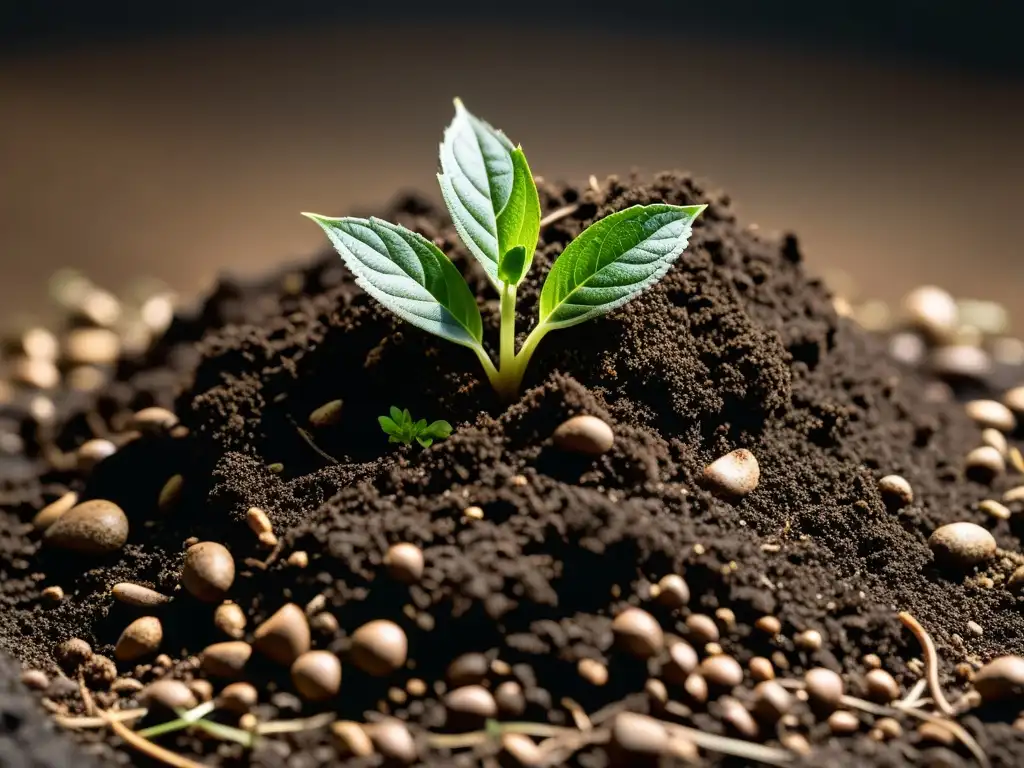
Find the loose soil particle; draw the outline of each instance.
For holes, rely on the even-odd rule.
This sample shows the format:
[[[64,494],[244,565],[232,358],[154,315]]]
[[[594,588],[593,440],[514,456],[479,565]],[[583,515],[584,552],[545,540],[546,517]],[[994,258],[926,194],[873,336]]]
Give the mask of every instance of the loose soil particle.
[[[1020,526],[987,518],[976,505],[1021,483],[1018,475],[982,454],[969,469],[964,458],[981,444],[980,430],[960,405],[924,395],[926,379],[888,359],[885,345],[836,313],[824,286],[805,275],[796,238],[765,236],[738,223],[725,195],[675,174],[646,183],[610,180],[593,190],[540,185],[544,213],[568,206],[569,214],[544,227],[532,274],[519,291],[519,329],[533,324],[542,276],[567,242],[595,219],[635,203],[707,204],[688,248],[662,282],[609,317],[549,335],[534,354],[520,400],[505,409],[495,400],[470,353],[404,325],[367,298],[331,253],[300,270],[248,285],[225,279],[196,312],[179,317],[151,350],[120,360],[112,384],[88,395],[55,388],[45,403],[34,396],[12,406],[26,454],[0,466],[0,648],[41,670],[55,670],[53,652],[61,641],[80,636],[108,656],[133,613],[109,594],[113,583],[142,583],[176,599],[160,608],[165,635],[161,648],[177,663],[199,654],[203,670],[245,679],[269,694],[262,717],[293,719],[307,710],[290,691],[289,671],[238,641],[201,651],[224,637],[211,619],[215,606],[178,593],[186,539],[223,544],[238,568],[208,599],[231,598],[258,627],[284,604],[314,601],[338,628],[316,646],[345,656],[357,628],[380,621],[392,622],[408,645],[383,663],[348,667],[332,706],[341,719],[362,722],[377,751],[407,763],[424,747],[408,730],[445,728],[443,672],[459,654],[480,653],[507,663],[527,705],[519,719],[559,725],[570,722],[564,699],[590,714],[616,701],[643,708],[648,664],[614,648],[612,622],[628,608],[647,611],[666,635],[686,636],[685,616],[731,609],[736,621],[717,643],[744,667],[756,656],[771,658],[782,677],[799,677],[812,667],[862,675],[864,654],[875,653],[906,690],[918,679],[907,666],[921,651],[895,615],[905,609],[927,627],[939,647],[940,678],[951,692],[955,664],[1024,651],[1024,614],[1001,583],[1015,566],[1000,555],[963,574],[934,561],[927,539],[940,525],[966,520],[990,529],[1003,552],[1021,553]],[[99,557],[41,547],[32,516],[67,491],[119,505],[131,523],[121,549]],[[882,745],[865,734],[830,741],[825,728],[785,733],[782,743],[837,766],[894,765],[921,757],[907,736]],[[385,215],[425,234],[452,255],[480,297],[488,343],[497,338],[497,301],[437,207],[405,197]],[[47,462],[95,438],[94,423],[122,431],[147,407],[160,407],[182,423],[123,443],[87,474]],[[923,362],[952,380],[961,399],[997,399],[1017,381],[985,385],[997,368],[979,349],[941,346]],[[456,432],[427,450],[389,445],[374,419],[394,403],[452,422]],[[327,728],[292,735],[251,757],[255,766],[330,764],[335,748]],[[600,455],[559,451],[550,439],[558,425],[582,413],[614,426],[614,442]],[[997,712],[967,722],[997,767],[1024,763],[1024,741]],[[755,456],[759,476],[738,495],[704,485],[704,467],[740,448]],[[18,711],[20,745],[41,765],[69,764],[42,756],[67,744],[39,734],[40,712],[17,692],[2,713]],[[721,706],[705,711],[706,682],[694,673],[669,691],[694,707],[694,725],[721,733]],[[406,584],[388,575],[387,549],[403,542],[422,550],[424,569]],[[920,298],[916,324],[947,343],[951,310],[933,295]],[[271,512],[282,556],[260,547],[245,521],[251,506]],[[648,598],[665,573],[685,576],[690,601],[683,607]],[[878,480],[893,473],[907,480],[915,500],[900,509],[887,509]],[[216,744],[182,733],[161,742],[178,752],[213,761]],[[331,400],[345,401],[336,421],[306,435],[295,426]],[[612,738],[621,749],[647,751],[651,745],[628,731],[642,721],[618,715]],[[185,478],[173,513],[160,513],[156,502],[169,476]],[[608,682],[593,686],[576,672],[583,658],[605,666]],[[423,698],[388,697],[412,675],[429,683]],[[573,758],[583,768],[606,765],[603,746],[594,744]],[[41,591],[57,583],[69,593],[58,605],[41,609]],[[741,687],[730,706],[735,727],[750,729],[736,717],[750,693]],[[767,614],[778,618],[780,631],[752,632],[753,623]],[[425,765],[452,765],[452,755],[423,751]],[[100,750],[115,741],[95,732],[78,735]],[[288,553],[308,552],[308,568],[290,567]],[[963,636],[968,618],[985,627],[984,636]],[[807,629],[816,632],[818,647],[792,641]],[[78,712],[77,683],[61,699]],[[242,755],[225,747],[226,765]],[[7,687],[21,674],[0,674]]]

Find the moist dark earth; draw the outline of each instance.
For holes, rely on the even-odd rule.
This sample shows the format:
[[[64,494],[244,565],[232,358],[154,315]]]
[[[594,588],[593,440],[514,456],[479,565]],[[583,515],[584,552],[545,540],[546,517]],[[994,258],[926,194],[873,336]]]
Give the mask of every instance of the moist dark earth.
[[[965,456],[982,438],[958,400],[1000,393],[1021,377],[1013,368],[948,386],[889,358],[884,340],[836,313],[828,289],[807,275],[795,236],[764,234],[737,221],[727,196],[679,173],[648,180],[611,178],[592,189],[540,184],[543,212],[574,205],[571,213],[544,227],[531,276],[519,292],[520,342],[534,321],[542,277],[566,244],[596,219],[636,203],[708,204],[686,251],[658,286],[606,318],[548,335],[531,363],[520,399],[508,406],[496,401],[473,355],[402,323],[364,295],[332,252],[251,284],[227,279],[143,353],[122,357],[99,395],[54,389],[55,417],[39,422],[22,392],[3,407],[4,427],[16,431],[24,448],[0,464],[0,646],[6,654],[51,676],[50,690],[31,694],[16,681],[21,670],[7,659],[0,668],[0,766],[157,765],[101,728],[57,737],[39,700],[68,717],[86,712],[77,681],[63,680],[53,652],[61,641],[80,637],[108,658],[124,626],[147,611],[163,623],[162,663],[118,663],[122,678],[203,677],[195,657],[210,643],[228,640],[212,620],[215,605],[194,600],[178,583],[189,538],[226,544],[239,570],[228,596],[248,615],[247,633],[287,602],[336,619],[314,621],[313,646],[338,653],[344,669],[340,693],[325,703],[302,702],[283,667],[255,657],[245,674],[260,692],[257,720],[290,720],[327,711],[361,723],[393,715],[410,724],[424,765],[495,765],[493,742],[456,752],[428,744],[431,735],[479,729],[484,719],[456,718],[443,704],[447,666],[462,653],[483,654],[485,665],[475,679],[493,691],[505,680],[521,685],[524,711],[504,720],[573,726],[572,710],[593,714],[628,709],[733,737],[719,702],[699,703],[669,681],[666,694],[692,712],[674,715],[644,683],[662,678],[666,655],[640,660],[615,645],[611,620],[627,606],[643,607],[670,634],[706,650],[684,620],[693,613],[717,618],[720,650],[746,666],[753,657],[768,657],[780,678],[798,679],[812,666],[843,672],[848,694],[863,695],[866,654],[876,654],[906,693],[921,676],[921,647],[896,616],[904,610],[921,622],[939,646],[940,679],[951,700],[968,687],[956,666],[1024,652],[1024,613],[1003,583],[1020,562],[1022,516],[997,521],[976,507],[1024,481],[1012,468],[989,482],[966,477]],[[836,736],[813,709],[798,701],[787,730],[804,735],[815,751],[793,761],[819,765],[970,765],[973,759],[963,745],[927,742],[904,716],[904,735],[881,742],[867,736],[875,717],[862,712],[857,733]],[[114,554],[87,556],[47,547],[28,523],[38,510],[67,491],[118,503],[130,520],[129,542]],[[257,766],[379,765],[383,757],[344,758],[325,727],[265,739],[254,751],[192,734],[161,737],[158,743],[191,759]],[[423,233],[451,255],[481,298],[487,338],[497,341],[498,300],[441,210],[417,196],[404,196],[382,215]],[[353,630],[376,618],[394,621],[408,636],[408,663],[390,675],[372,678],[348,660]],[[993,532],[1001,551],[984,566],[960,571],[935,564],[926,539],[940,524],[973,521]],[[1024,765],[1024,734],[1010,727],[1020,703],[961,717],[994,766]],[[454,425],[455,434],[427,449],[390,445],[375,419],[393,405]],[[739,447],[753,452],[762,473],[756,490],[741,499],[719,497],[701,481],[705,465]],[[552,443],[554,428],[576,414],[594,415],[613,427],[614,446],[598,457],[566,453]],[[426,567],[411,586],[390,577],[382,561],[389,546],[402,541],[422,547]],[[171,409],[187,430],[138,437],[128,431],[132,413],[152,404]],[[114,602],[110,588],[131,581],[173,596],[169,604],[145,611]],[[94,436],[112,439],[120,449],[87,473],[62,460]],[[652,586],[668,574],[681,574],[691,590],[688,605],[673,609],[652,598]],[[900,510],[885,506],[877,480],[893,473],[909,480],[915,500]],[[132,708],[133,691],[111,692],[97,674],[86,680],[94,706]],[[245,522],[249,507],[265,509],[281,545],[268,551]],[[616,753],[598,742],[565,758],[587,768],[609,765]],[[316,428],[307,421],[317,406],[341,399],[338,423]],[[182,495],[172,509],[158,509],[160,489],[176,473],[183,477]],[[606,665],[609,681],[597,687],[577,672],[582,658]],[[702,749],[701,760],[739,766],[750,760]],[[780,748],[780,729],[763,725],[753,740]],[[776,636],[753,627],[766,614],[782,622]],[[795,640],[807,629],[821,633],[817,650]],[[750,673],[733,697],[750,701]],[[65,592],[57,604],[41,595],[51,585]]]

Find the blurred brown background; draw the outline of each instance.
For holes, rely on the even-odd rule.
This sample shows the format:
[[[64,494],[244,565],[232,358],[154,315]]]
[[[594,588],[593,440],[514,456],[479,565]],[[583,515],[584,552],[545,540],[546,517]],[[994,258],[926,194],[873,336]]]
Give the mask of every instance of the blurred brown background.
[[[159,37],[112,36],[43,45],[10,45],[0,57],[0,260],[0,308],[4,317],[39,312],[47,278],[56,268],[74,265],[114,291],[139,274],[159,276],[187,294],[206,288],[221,270],[245,273],[288,262],[323,246],[322,234],[297,214],[299,210],[338,214],[380,203],[402,188],[436,193],[436,151],[455,96],[524,145],[536,174],[584,182],[588,175],[680,168],[692,170],[730,191],[746,221],[799,234],[814,270],[842,268],[857,278],[866,294],[892,300],[919,282],[938,282],[962,296],[993,298],[1010,307],[1018,331],[1024,329],[1024,306],[1016,310],[1024,283],[1024,80],[1018,72],[982,70],[887,51],[878,53],[705,33],[657,35],[657,24],[595,27],[507,24],[501,34],[524,43],[525,55],[493,42],[478,24],[397,23],[370,18],[242,29],[190,29]]]

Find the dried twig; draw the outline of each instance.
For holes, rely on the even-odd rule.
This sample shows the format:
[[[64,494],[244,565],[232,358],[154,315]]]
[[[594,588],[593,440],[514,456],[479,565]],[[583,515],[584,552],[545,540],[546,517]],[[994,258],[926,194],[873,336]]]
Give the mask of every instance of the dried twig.
[[[80,674],[78,679],[80,695],[82,699],[85,709],[86,716],[92,716],[96,713],[96,708],[94,700],[84,680],[84,675]]]
[[[134,732],[118,720],[111,717],[104,711],[100,709],[100,716],[106,718],[109,725],[114,732],[118,736],[127,744],[133,748],[157,760],[175,768],[208,768],[203,765],[157,745],[145,738]]]
[[[913,706],[921,701],[921,696],[928,684],[926,679],[921,678],[914,685],[904,698],[895,703],[893,706],[899,708],[909,706]]]
[[[75,717],[60,715],[56,715],[52,718],[59,725],[65,728],[75,730],[106,727],[111,719],[122,721],[138,719],[144,717],[149,710],[143,708],[136,709],[107,712],[105,717]]]
[[[576,212],[580,208],[579,204],[570,204],[557,209],[541,219],[539,223],[540,227],[543,228],[551,224]]]
[[[326,452],[317,445],[309,432],[291,421],[300,435],[310,448],[316,452],[320,456],[331,464],[337,465],[341,462]]]
[[[898,614],[899,619],[915,636],[922,647],[924,655],[926,679],[933,699],[938,709],[946,716],[951,717],[956,714],[945,696],[939,684],[938,671],[938,658],[934,644],[930,636],[920,623],[909,613],[904,611]]]
[[[260,724],[256,727],[256,733],[260,735],[283,733],[290,733],[316,729],[328,725],[336,719],[336,713],[324,713],[307,718],[283,721],[272,721]]]

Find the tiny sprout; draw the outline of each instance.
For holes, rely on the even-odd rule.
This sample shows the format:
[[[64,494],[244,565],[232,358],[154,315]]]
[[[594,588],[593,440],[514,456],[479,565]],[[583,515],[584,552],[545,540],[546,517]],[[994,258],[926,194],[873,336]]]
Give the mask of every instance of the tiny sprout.
[[[379,416],[378,421],[383,431],[389,435],[389,442],[410,445],[414,440],[425,448],[430,447],[434,441],[446,438],[452,433],[452,426],[446,421],[440,420],[429,423],[424,419],[414,422],[409,410],[392,406],[388,415]]]
[[[441,142],[439,184],[457,232],[500,296],[500,334],[497,366],[483,347],[483,323],[475,297],[456,266],[433,242],[406,228],[375,218],[333,218],[310,213],[304,214],[321,226],[362,288],[401,319],[475,352],[493,388],[505,401],[516,397],[531,356],[546,334],[606,314],[629,301],[659,281],[687,246],[693,222],[706,205],[677,206],[663,203],[631,206],[597,221],[566,246],[551,267],[540,292],[538,323],[516,351],[516,290],[529,271],[539,238],[541,219],[539,195],[522,147],[513,144],[506,135],[473,115],[456,98],[456,113]]]

